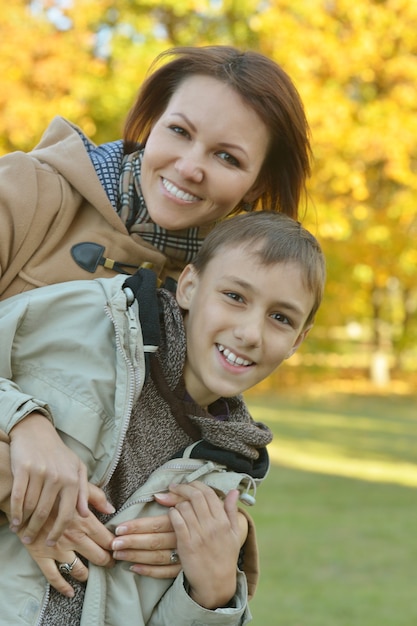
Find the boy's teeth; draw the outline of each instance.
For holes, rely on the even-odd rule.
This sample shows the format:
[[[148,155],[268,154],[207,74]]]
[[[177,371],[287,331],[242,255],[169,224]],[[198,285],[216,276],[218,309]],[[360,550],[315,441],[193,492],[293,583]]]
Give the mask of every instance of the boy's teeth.
[[[223,345],[219,344],[218,347],[219,351],[222,352],[228,362],[234,365],[239,366],[247,366],[252,364],[252,362],[237,356],[227,348],[226,349]]]
[[[170,194],[178,198],[188,202],[191,202],[199,200],[199,197],[193,195],[185,192],[176,187],[175,185],[166,179],[162,179],[163,184],[164,186]]]

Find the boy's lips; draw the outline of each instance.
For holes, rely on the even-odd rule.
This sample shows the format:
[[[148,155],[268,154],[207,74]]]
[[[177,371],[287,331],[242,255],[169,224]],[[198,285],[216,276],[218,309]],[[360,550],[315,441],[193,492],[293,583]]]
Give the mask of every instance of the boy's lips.
[[[251,361],[244,358],[236,355],[232,351],[225,347],[221,344],[216,344],[219,352],[223,354],[227,362],[235,366],[240,366],[247,367],[253,365],[255,361]]]
[[[183,201],[188,202],[195,202],[201,200],[200,197],[192,194],[183,190],[167,179],[162,176],[162,183],[164,187],[168,192],[171,195]]]

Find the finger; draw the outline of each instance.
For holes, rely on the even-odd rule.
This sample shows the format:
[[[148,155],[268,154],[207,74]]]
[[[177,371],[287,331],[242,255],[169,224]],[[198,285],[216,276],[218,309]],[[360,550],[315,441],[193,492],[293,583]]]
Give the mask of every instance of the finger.
[[[199,518],[203,519],[209,515],[212,516],[217,514],[221,514],[224,510],[223,504],[213,489],[198,481],[191,483],[170,486],[174,491],[184,497],[184,501],[176,505],[175,510],[181,511],[181,513],[190,512],[191,508]]]
[[[85,582],[88,578],[88,569],[77,555],[76,556],[75,552],[73,557],[68,557],[68,561],[63,561],[63,563],[71,563],[71,571],[67,573],[63,573],[59,571],[60,560],[57,564],[57,567],[59,574],[68,580],[70,580],[70,577],[80,581],[81,582]]]
[[[82,527],[83,531],[81,535],[80,541],[86,538],[92,541],[105,550],[111,550],[111,545],[115,535],[90,512],[89,519],[82,518],[84,523]],[[77,540],[77,536],[75,533],[75,540]],[[69,532],[71,534],[71,528]]]
[[[129,535],[117,536],[112,542],[112,549],[115,550],[130,550],[129,549],[146,551],[151,552],[155,550],[169,550],[172,552],[176,547],[176,539],[174,531],[167,533],[139,534],[135,533]]]
[[[114,506],[108,501],[105,494],[102,489],[91,483],[88,483],[87,486],[88,491],[87,494],[89,504],[93,507],[98,511],[107,514],[114,514],[115,510]]]
[[[39,481],[37,479],[29,481],[27,496],[25,500],[23,516],[27,522],[23,539],[23,543],[31,543],[37,535],[49,517],[57,497],[58,491],[52,487],[45,483],[44,488],[40,490],[38,489]]]
[[[152,551],[132,550],[116,550],[112,553],[116,560],[131,561],[132,563],[136,563],[148,565],[155,565],[164,566],[171,565],[170,558],[173,550],[156,550]]]
[[[28,488],[29,482],[29,473],[20,471],[14,475],[10,501],[10,509],[11,525],[17,527],[21,525],[24,521],[24,515],[23,511],[24,503]],[[35,495],[36,503],[37,499]]]
[[[147,534],[171,532],[173,531],[172,525],[167,514],[163,514],[163,515],[144,518],[137,518],[124,522],[116,527],[115,532],[116,536],[136,533],[139,534]]]
[[[77,509],[79,513],[83,517],[87,517],[89,513],[88,498],[89,493],[88,488],[88,484],[87,471],[85,465],[82,463],[80,463],[79,472],[79,489],[77,501]]]
[[[172,493],[168,492],[169,493],[158,493],[154,495],[156,501],[160,504],[167,507],[173,507],[184,499],[183,497],[177,494]]]
[[[133,572],[139,575],[151,577],[157,579],[165,579],[176,578],[181,570],[181,564],[160,566],[156,566],[139,564],[133,564],[129,569]]]
[[[231,522],[232,526],[238,527],[238,521],[237,523],[238,515],[238,511],[237,506],[239,495],[239,490],[234,489],[229,491],[224,501],[224,509]]]
[[[74,590],[71,585],[59,572],[55,562],[53,559],[46,559],[38,562],[38,566],[39,566],[47,581],[60,593],[65,596],[70,598],[74,597]]]
[[[47,539],[47,545],[52,546],[56,543],[59,538],[72,521],[74,517],[76,506],[78,489],[75,487],[69,487],[62,490],[60,494],[57,516],[49,533]]]
[[[65,578],[59,571],[57,563],[52,558],[45,558],[37,561],[37,563],[49,583],[60,593],[68,597],[74,597],[74,590],[70,583],[70,578]],[[72,571],[68,576],[83,582],[87,580],[88,576],[88,570],[79,558],[74,565]],[[62,562],[72,563],[76,556],[73,552],[62,554]]]
[[[76,546],[77,552],[90,562],[101,567],[112,567],[114,564],[114,560],[110,551],[101,547],[87,536],[84,536],[82,539],[77,541]]]

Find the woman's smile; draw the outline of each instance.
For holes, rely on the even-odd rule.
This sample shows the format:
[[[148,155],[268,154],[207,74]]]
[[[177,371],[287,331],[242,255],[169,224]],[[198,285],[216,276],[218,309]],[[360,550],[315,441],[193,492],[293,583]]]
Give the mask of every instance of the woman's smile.
[[[176,199],[189,203],[200,201],[201,199],[200,197],[187,192],[180,188],[170,181],[165,178],[161,178],[163,186],[170,196],[172,196]]]

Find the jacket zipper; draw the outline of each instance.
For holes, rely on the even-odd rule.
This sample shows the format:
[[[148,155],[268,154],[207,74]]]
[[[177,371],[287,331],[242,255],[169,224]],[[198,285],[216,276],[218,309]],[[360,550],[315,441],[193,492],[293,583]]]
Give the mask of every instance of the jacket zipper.
[[[36,624],[36,626],[41,626],[43,618],[45,614],[49,600],[50,594],[50,585],[47,581],[46,583],[45,592],[43,599],[41,608]]]
[[[130,419],[134,404],[135,392],[140,383],[139,373],[135,376],[135,368],[122,346],[120,335],[113,316],[107,306],[106,309],[106,313],[112,322],[115,329],[116,347],[122,356],[128,368],[128,395],[127,406],[123,418],[123,424],[116,452],[111,464],[100,482],[100,486],[104,486],[108,484],[119,462],[126,433],[129,425]],[[132,315],[132,311],[129,306],[127,310],[130,318]]]
[[[118,510],[115,515],[137,504],[146,503],[154,501],[154,495],[144,495],[142,496],[138,496],[135,500],[128,503],[123,504]],[[163,470],[171,470],[171,469],[180,471],[188,469],[194,471],[200,468],[201,464],[188,465],[173,463],[174,464],[165,465]]]

